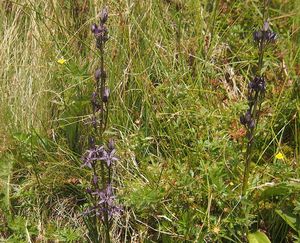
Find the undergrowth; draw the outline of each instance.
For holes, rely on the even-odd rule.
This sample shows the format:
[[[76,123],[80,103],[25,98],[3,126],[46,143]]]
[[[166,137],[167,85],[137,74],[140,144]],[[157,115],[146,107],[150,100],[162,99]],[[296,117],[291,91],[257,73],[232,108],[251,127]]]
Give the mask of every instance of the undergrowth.
[[[118,160],[113,167],[115,192],[124,212],[112,220],[110,235],[112,242],[244,242],[267,237],[272,242],[298,242],[300,237],[300,168],[300,125],[299,121],[300,97],[299,73],[300,67],[299,0],[284,1],[270,0],[269,17],[270,28],[279,35],[277,42],[265,51],[263,71],[268,83],[260,113],[260,120],[256,131],[247,189],[247,199],[241,197],[244,161],[246,131],[239,121],[239,115],[247,109],[247,89],[257,64],[257,50],[253,41],[252,32],[262,27],[263,22],[261,1],[226,1],[162,0],[126,1],[104,1],[109,10],[109,39],[106,45],[105,62],[110,92],[110,111],[104,139],[114,137]],[[89,202],[86,196],[86,189],[90,183],[91,171],[82,167],[81,157],[88,145],[87,137],[91,129],[87,124],[90,120],[90,95],[93,91],[93,74],[99,65],[95,57],[99,56],[94,45],[94,37],[90,32],[91,23],[97,22],[103,1],[82,0],[66,1],[6,0],[0,2],[0,58],[2,66],[0,70],[0,242],[88,242],[90,237],[82,214]]]

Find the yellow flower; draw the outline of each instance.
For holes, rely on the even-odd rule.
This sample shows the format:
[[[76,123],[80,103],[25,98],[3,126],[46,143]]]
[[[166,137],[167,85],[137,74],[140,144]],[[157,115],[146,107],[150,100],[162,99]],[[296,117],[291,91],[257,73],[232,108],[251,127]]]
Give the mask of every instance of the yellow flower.
[[[283,160],[284,159],[284,155],[280,152],[276,154],[275,157],[276,159]]]
[[[57,64],[58,63],[62,65],[65,64],[66,60],[67,59],[61,58],[57,60]]]
[[[213,229],[213,233],[218,234],[220,233],[220,228],[217,226],[216,225]]]

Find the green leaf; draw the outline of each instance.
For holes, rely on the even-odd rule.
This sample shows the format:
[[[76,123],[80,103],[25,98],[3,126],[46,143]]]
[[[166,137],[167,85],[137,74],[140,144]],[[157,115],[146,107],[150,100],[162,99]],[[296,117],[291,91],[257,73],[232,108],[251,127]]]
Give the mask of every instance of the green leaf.
[[[288,181],[290,182],[286,182],[280,183],[267,187],[263,190],[262,191],[260,196],[260,200],[262,200],[270,198],[277,196],[283,196],[287,197],[288,196],[292,193],[300,192],[300,183],[292,182],[294,181]]]
[[[291,190],[291,186],[289,184],[285,183],[281,183],[267,188],[263,191],[262,192],[260,198],[262,200],[268,198],[270,198],[276,196],[284,196],[289,194]]]
[[[268,238],[263,232],[257,231],[258,232],[248,234],[248,239],[249,243],[271,243],[271,242]]]
[[[298,217],[295,215],[291,213],[285,213],[281,210],[275,210],[278,215],[292,228],[297,232],[300,233],[300,217]]]
[[[10,154],[6,154],[0,157],[0,204],[0,206],[4,211],[9,212],[10,204],[10,183],[11,177],[10,179],[13,161],[13,156]]]

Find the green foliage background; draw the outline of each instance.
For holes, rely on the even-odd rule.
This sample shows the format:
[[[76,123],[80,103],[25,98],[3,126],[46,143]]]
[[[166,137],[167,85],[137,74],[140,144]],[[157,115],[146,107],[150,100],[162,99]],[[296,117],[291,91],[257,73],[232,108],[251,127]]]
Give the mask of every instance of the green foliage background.
[[[247,85],[253,76],[257,65],[257,50],[252,40],[252,32],[262,26],[261,1],[252,0],[240,1],[217,0],[213,1],[179,0],[116,1],[110,0],[106,2],[110,14],[108,23],[110,39],[107,45],[105,61],[111,93],[109,127],[105,137],[115,139],[120,160],[115,166],[114,183],[119,202],[124,208],[124,213],[113,222],[112,235],[115,242],[246,242],[248,232],[262,231],[273,242],[298,242],[300,235],[300,168],[299,78],[300,70],[300,0],[270,0],[269,17],[272,30],[279,34],[278,41],[267,50],[264,67],[267,80],[267,92],[256,139],[247,200],[240,198],[244,160],[243,156],[245,139],[239,116],[247,107]],[[91,24],[97,21],[97,15],[104,2],[97,0],[2,0],[0,4],[0,81],[0,240],[7,242],[86,242],[88,238],[81,214],[86,204],[85,191],[91,176],[89,171],[81,167],[81,155],[87,147],[87,139],[89,132],[90,96],[93,85],[93,73],[98,64],[98,55],[90,29]],[[275,155],[280,152],[285,155],[283,160],[276,159]],[[67,59],[62,66],[56,61],[61,58]]]

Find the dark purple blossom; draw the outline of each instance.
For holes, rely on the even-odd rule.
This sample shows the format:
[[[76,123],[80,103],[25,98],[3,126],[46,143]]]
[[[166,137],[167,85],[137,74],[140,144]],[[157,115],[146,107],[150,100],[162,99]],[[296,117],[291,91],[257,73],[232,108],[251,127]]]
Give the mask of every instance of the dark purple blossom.
[[[94,34],[96,39],[96,44],[97,48],[100,48],[103,42],[104,44],[108,39],[108,30],[106,26],[103,24],[101,22],[99,26],[96,25],[98,24],[93,24],[91,30]]]
[[[108,18],[108,10],[106,6],[105,8],[103,8],[100,14],[100,24],[105,24]]]
[[[266,83],[264,78],[265,77],[257,76],[249,83],[249,87],[247,87],[251,90],[255,90],[253,91],[260,92],[258,91],[264,92],[266,88]]]
[[[99,81],[99,80],[101,76],[101,69],[97,69],[95,72],[94,76],[97,81]]]
[[[247,110],[245,114],[246,115],[242,115],[241,114],[240,119],[241,124],[245,126],[246,128],[250,129],[254,128],[255,124],[255,122],[253,118],[252,119],[252,115],[250,111],[251,110]]]
[[[264,21],[263,27],[263,31],[265,31],[265,32],[269,30],[269,25],[268,21]]]
[[[94,131],[91,136],[93,136],[93,140],[90,144],[90,149],[86,151],[82,159],[83,161],[83,166],[87,166],[88,168],[92,169],[91,173],[90,184],[86,191],[89,195],[90,201],[90,207],[83,213],[89,217],[93,217],[97,216],[101,222],[105,225],[106,237],[106,242],[110,242],[110,221],[113,216],[120,213],[122,210],[115,202],[115,198],[111,184],[112,180],[112,173],[111,166],[113,162],[119,159],[114,155],[116,153],[113,140],[110,140],[107,145],[107,149],[104,149],[105,146],[95,145],[96,138],[103,142],[104,138],[103,135],[106,129],[106,123],[108,116],[108,103],[110,91],[106,83],[106,76],[104,59],[105,44],[108,39],[108,30],[105,24],[106,24],[108,17],[108,12],[106,7],[101,11],[99,24],[93,24],[91,30],[95,37],[96,41],[96,46],[99,50],[101,58],[100,59],[100,68],[96,69],[94,76],[96,82],[94,82],[95,86],[91,97],[92,113],[90,123],[94,126]]]
[[[262,30],[255,31],[253,34],[253,37],[254,41],[259,43],[266,42],[274,42],[277,38],[277,34],[271,31],[269,24],[267,21],[265,21],[263,26]]]
[[[97,189],[96,191],[89,193],[92,195],[96,196],[97,205],[92,207],[87,210],[86,210],[85,214],[92,214],[92,213],[98,216],[103,220],[104,218],[104,214],[107,213],[109,221],[113,216],[120,214],[122,210],[120,206],[116,205],[115,200],[116,197],[113,193],[112,187],[109,183],[106,188],[102,190]]]
[[[265,33],[265,39],[269,42],[275,42],[277,39],[277,34],[269,30],[266,32]]]
[[[263,35],[262,31],[258,30],[260,31],[256,31],[253,33],[253,37],[254,41],[258,42],[259,41],[262,39]]]
[[[108,98],[109,98],[110,91],[108,87],[105,87],[103,93],[102,98],[103,102],[106,102],[104,103],[108,102]]]
[[[91,188],[88,187],[86,190],[86,191],[88,194],[92,194],[92,192],[93,192]]]
[[[109,151],[103,150],[102,157],[101,156],[100,160],[105,161],[108,167],[110,167],[113,162],[118,160],[118,159],[115,155],[116,152],[114,148],[113,150]]]
[[[94,74],[95,79],[96,79],[98,82],[100,78],[103,77],[105,79],[106,78],[106,74],[105,70],[100,71],[102,70],[101,69],[97,69]]]
[[[108,39],[108,30],[105,24],[108,18],[108,13],[107,8],[104,8],[100,14],[100,22],[99,27],[97,24],[93,24],[91,30],[94,34],[96,39],[96,47],[100,49],[100,50],[103,49],[103,45]]]
[[[244,115],[242,113],[240,116],[240,122],[242,125],[246,125],[247,123]]]
[[[91,101],[92,107],[94,112],[97,112],[101,110],[101,106],[98,100],[98,96],[96,92],[93,92],[92,94]],[[93,122],[92,123],[93,125]],[[96,123],[97,125],[97,122]]]
[[[92,25],[91,29],[92,33],[96,34],[98,31],[98,27],[95,23],[93,24]]]
[[[103,146],[97,146],[97,144],[94,148],[87,150],[82,160],[83,160],[83,166],[87,166],[87,167],[92,169],[94,165],[94,164],[97,160],[101,160],[101,157],[102,159],[104,149]]]

